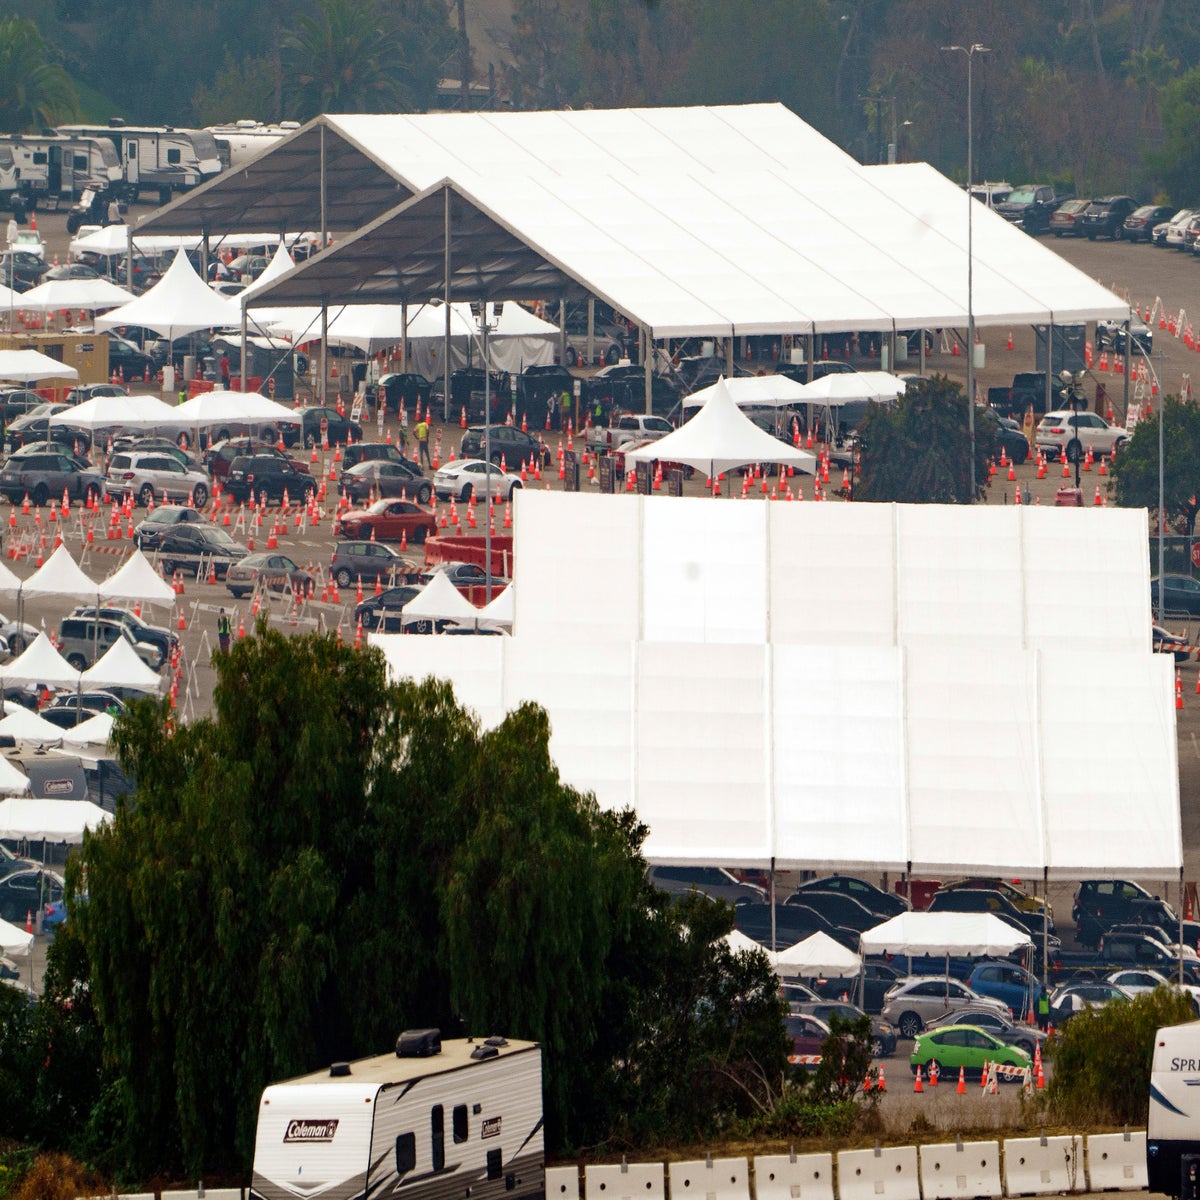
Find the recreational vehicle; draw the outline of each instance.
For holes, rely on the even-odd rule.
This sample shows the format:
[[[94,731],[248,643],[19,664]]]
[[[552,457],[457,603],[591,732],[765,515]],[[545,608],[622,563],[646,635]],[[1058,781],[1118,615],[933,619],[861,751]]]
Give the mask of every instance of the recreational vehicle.
[[[73,200],[89,187],[102,190],[122,179],[121,165],[112,142],[108,138],[87,135],[71,136],[48,132],[38,135],[9,135],[0,140],[0,153],[10,152],[17,175],[17,185],[23,197],[32,205],[62,199]],[[0,191],[3,191],[2,171],[0,173]]]
[[[250,1195],[261,1200],[297,1200],[317,1195],[344,1200],[383,1196],[416,1200],[444,1200],[452,1195],[481,1200],[545,1200],[540,1047],[498,1037],[441,1041],[438,1030],[415,1030],[400,1034],[395,1053],[330,1066],[327,1070],[268,1086],[261,1096]]]
[[[240,167],[300,127],[299,122],[289,121],[268,125],[252,120],[240,120],[232,123],[206,127],[207,132],[212,133],[223,169]]]
[[[112,118],[108,125],[59,125],[57,132],[71,136],[87,136],[110,139],[122,166],[125,188],[130,199],[137,199],[142,192],[157,192],[160,204],[169,202],[173,193],[192,189],[220,172],[221,165],[215,140],[207,130],[181,129],[162,127],[127,126],[120,118]]]
[[[1156,1033],[1152,1060],[1147,1137],[1147,1167],[1149,1190],[1175,1197],[1194,1197],[1200,1194],[1200,1020],[1163,1028]]]

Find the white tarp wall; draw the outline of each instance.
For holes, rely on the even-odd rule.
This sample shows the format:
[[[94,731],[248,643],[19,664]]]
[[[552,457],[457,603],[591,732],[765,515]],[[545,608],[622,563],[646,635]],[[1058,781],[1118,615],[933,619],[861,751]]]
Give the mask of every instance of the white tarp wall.
[[[524,699],[545,705],[553,727],[551,751],[565,779],[612,807],[633,804],[651,829],[646,856],[659,861],[929,871],[1050,873],[1061,878],[1113,870],[1160,879],[1182,861],[1171,661],[1151,653],[1145,513],[1118,510],[741,503],[656,498],[567,496],[530,491],[518,498],[514,637],[507,639],[376,638],[396,672],[447,677],[487,726]]]

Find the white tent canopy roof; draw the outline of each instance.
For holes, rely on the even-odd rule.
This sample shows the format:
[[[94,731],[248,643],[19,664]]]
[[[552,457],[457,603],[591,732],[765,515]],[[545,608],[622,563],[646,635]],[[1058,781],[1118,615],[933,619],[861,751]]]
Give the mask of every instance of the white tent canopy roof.
[[[481,628],[511,629],[514,617],[515,597],[512,583],[476,612],[477,626]]]
[[[410,624],[420,620],[442,620],[447,619],[468,623],[473,628],[480,611],[456,588],[444,572],[437,571],[420,593],[405,605],[402,614],[402,624]]]
[[[739,410],[725,379],[719,381],[706,391],[711,394],[703,407],[680,428],[667,436],[629,452],[625,458],[637,462],[679,462],[715,474],[753,463],[783,463],[811,473],[815,470],[816,459],[811,453],[787,445],[758,427]]]
[[[106,744],[110,739],[114,722],[114,718],[109,713],[97,713],[73,728],[62,731],[63,742],[75,745],[87,745]]]
[[[0,802],[0,838],[76,843],[81,842],[85,831],[110,821],[113,816],[89,800],[72,800],[11,798]]]
[[[82,570],[75,561],[66,546],[62,543],[24,583],[22,590],[24,597],[57,596],[76,597],[82,595],[96,595],[96,585]],[[23,654],[18,662],[25,660]]]
[[[808,977],[825,976],[844,978],[858,975],[862,968],[861,958],[822,931],[818,931],[801,941],[781,951],[768,953],[768,957],[777,974]]]
[[[79,680],[79,672],[73,669],[51,643],[45,631],[41,631],[19,657],[0,667],[0,677],[6,687],[45,685],[52,688],[75,687]],[[91,584],[83,594],[95,594]],[[55,731],[54,738],[60,733],[55,726]]]
[[[177,598],[175,591],[151,565],[140,549],[135,549],[125,563],[99,584],[98,592],[102,601],[112,602],[139,601],[172,606]]]
[[[0,758],[0,793],[7,794],[28,792],[30,785],[28,778],[11,762],[5,758]]]
[[[78,371],[74,368],[32,349],[20,349],[16,350],[0,350],[0,380],[19,382],[36,382],[47,379],[61,379],[74,380],[78,379]]]
[[[0,950],[21,955],[27,954],[34,939],[34,935],[11,923],[0,919]]]
[[[241,307],[236,301],[219,295],[205,284],[196,273],[184,251],[180,250],[164,275],[152,288],[134,300],[96,319],[95,324],[97,331],[111,330],[124,325],[144,326],[171,340],[202,329],[239,327],[241,322]]]
[[[41,743],[57,743],[61,741],[63,732],[60,728],[28,709],[21,708],[8,714],[0,722],[0,735],[7,735],[19,740]],[[74,673],[77,681],[78,673]],[[6,683],[9,678],[5,676]]]
[[[22,581],[4,562],[0,560],[0,593],[15,594],[22,588]]]
[[[132,301],[135,295],[102,278],[50,280],[41,284],[20,296],[19,308],[47,311],[82,309],[91,311],[114,308]]]
[[[215,389],[200,393],[170,410],[174,422],[204,428],[230,423],[254,424],[260,422],[295,424],[299,418],[296,412],[258,393]]]
[[[871,401],[892,400],[906,390],[907,382],[889,373],[881,372],[832,372],[801,386],[803,393],[801,400],[835,405],[847,401]]]
[[[737,376],[720,380],[733,402],[740,407],[780,407],[801,403],[810,398],[805,391],[805,385],[783,374],[775,373],[758,376]],[[708,401],[718,384],[714,384],[686,395],[682,402],[684,408],[700,407]]]
[[[151,428],[176,422],[176,409],[152,395],[99,395],[49,417],[50,425],[61,425],[92,430],[108,428]]]
[[[147,692],[157,692],[162,688],[162,678],[142,661],[134,648],[125,637],[119,637],[92,667],[82,673],[81,682],[82,687],[101,689],[115,687],[129,688]]]
[[[1027,932],[1015,928],[991,913],[927,912],[904,912],[861,934],[860,945],[863,954],[922,955],[1004,956],[1033,944]]]

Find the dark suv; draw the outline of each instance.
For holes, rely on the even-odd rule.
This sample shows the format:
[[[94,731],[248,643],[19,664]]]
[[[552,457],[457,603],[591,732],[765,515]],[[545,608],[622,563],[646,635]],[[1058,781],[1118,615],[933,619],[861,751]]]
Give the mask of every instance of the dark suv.
[[[104,477],[97,471],[81,469],[77,460],[66,451],[50,450],[11,458],[0,471],[0,493],[13,503],[20,503],[27,494],[36,506],[45,505],[51,498],[58,499],[66,491],[72,500],[99,497],[104,491]]]
[[[178,643],[178,637],[166,628],[150,625],[132,613],[120,608],[102,606],[98,614],[102,619],[115,622],[123,625],[135,641],[149,644],[158,647],[164,661]],[[95,606],[76,606],[71,615],[77,617],[92,617],[97,616]]]
[[[364,461],[382,460],[396,462],[403,460],[404,456],[398,446],[393,443],[383,442],[357,442],[344,447],[342,470],[346,471]]]
[[[503,457],[507,469],[519,470],[521,464],[537,457],[544,467],[550,463],[550,452],[537,437],[514,426],[496,425],[490,429],[490,453],[484,455],[484,426],[472,426],[462,436],[460,447],[461,457],[479,459],[489,457],[492,463],[499,464]]]
[[[1124,235],[1124,221],[1137,207],[1136,201],[1128,196],[1110,196],[1100,198],[1092,201],[1077,222],[1080,232],[1090,240],[1094,240],[1099,236],[1105,236],[1120,241]]]
[[[1134,921],[1135,902],[1153,900],[1153,896],[1137,883],[1118,879],[1082,880],[1074,898],[1073,911],[1078,940],[1092,947],[1098,945],[1101,936],[1111,925]]]
[[[1066,197],[1057,196],[1053,187],[1047,184],[1024,184],[1013,190],[1008,199],[996,205],[996,211],[1010,223],[1019,224],[1028,234],[1037,235],[1048,231],[1051,216]]]
[[[302,503],[315,488],[311,475],[301,471],[289,461],[269,454],[259,454],[251,456],[239,456],[230,463],[225,483],[226,492],[237,501],[244,502],[252,497],[258,498],[265,494],[270,500],[281,500],[286,489],[290,501]]]

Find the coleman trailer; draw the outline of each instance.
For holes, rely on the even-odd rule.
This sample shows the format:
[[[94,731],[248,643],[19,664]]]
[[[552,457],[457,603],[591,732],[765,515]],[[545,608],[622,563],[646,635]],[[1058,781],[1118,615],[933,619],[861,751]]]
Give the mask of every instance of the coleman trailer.
[[[228,124],[209,126],[205,129],[214,137],[223,169],[239,168],[300,127],[299,121],[286,121],[269,125],[252,120],[240,120]]]
[[[122,180],[121,165],[112,142],[108,138],[86,135],[66,135],[48,131],[42,134],[9,135],[3,138],[2,145],[11,155],[16,169],[17,187],[28,203],[54,205],[60,200],[74,201],[87,188],[102,190]]]
[[[394,1053],[333,1066],[329,1069],[266,1087],[260,1102],[250,1195],[261,1200],[294,1200],[320,1195],[323,1200],[363,1200],[376,1196],[407,1197],[411,1200],[545,1200],[540,1047],[499,1037],[442,1041],[436,1029],[401,1033]]]
[[[1200,1020],[1160,1029],[1155,1037],[1151,1071],[1146,1153],[1149,1190],[1175,1197],[1195,1197],[1200,1194]]]

